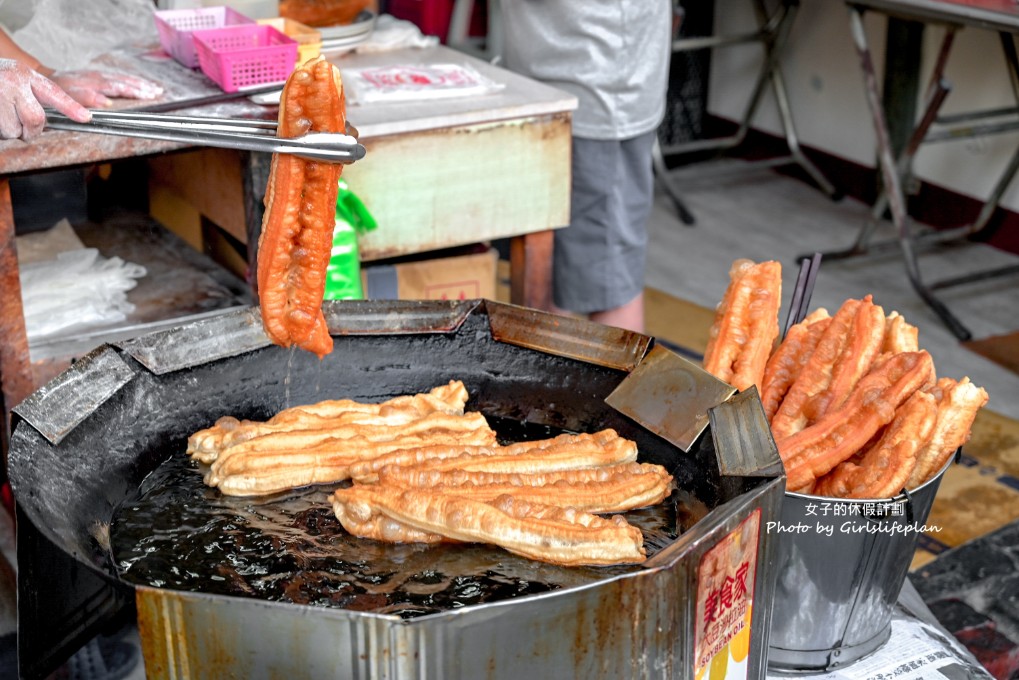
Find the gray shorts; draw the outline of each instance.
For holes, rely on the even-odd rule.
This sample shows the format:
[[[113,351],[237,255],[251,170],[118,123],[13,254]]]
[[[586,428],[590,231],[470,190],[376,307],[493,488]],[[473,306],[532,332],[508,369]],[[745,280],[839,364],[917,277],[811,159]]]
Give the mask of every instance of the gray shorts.
[[[574,137],[572,152],[571,224],[556,231],[554,241],[553,299],[558,307],[576,313],[588,313],[609,310],[632,301],[644,289],[647,240],[647,225],[653,202],[653,176],[651,156],[656,131],[625,140],[594,140]]]

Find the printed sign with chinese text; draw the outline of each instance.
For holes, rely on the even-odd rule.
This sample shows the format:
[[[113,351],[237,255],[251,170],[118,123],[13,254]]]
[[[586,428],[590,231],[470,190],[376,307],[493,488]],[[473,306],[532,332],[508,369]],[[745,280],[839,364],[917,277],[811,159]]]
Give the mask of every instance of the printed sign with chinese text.
[[[703,555],[698,570],[698,581],[695,648],[695,678],[710,680],[746,679],[748,675],[748,662],[753,599],[760,528],[760,509],[758,508],[735,529]]]

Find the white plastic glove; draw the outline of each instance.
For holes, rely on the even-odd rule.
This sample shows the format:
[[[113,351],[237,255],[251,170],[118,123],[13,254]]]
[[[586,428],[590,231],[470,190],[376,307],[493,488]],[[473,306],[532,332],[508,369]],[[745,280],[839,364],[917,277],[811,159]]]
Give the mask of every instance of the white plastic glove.
[[[163,93],[163,88],[157,84],[143,78],[119,73],[93,70],[56,71],[49,77],[67,92],[70,96],[83,105],[90,108],[111,106],[110,97],[141,99],[154,99]]]
[[[15,60],[9,59],[0,59],[0,139],[22,138],[27,141],[41,132],[46,122],[44,107],[50,107],[78,122],[88,122],[91,118],[91,113],[51,80]]]

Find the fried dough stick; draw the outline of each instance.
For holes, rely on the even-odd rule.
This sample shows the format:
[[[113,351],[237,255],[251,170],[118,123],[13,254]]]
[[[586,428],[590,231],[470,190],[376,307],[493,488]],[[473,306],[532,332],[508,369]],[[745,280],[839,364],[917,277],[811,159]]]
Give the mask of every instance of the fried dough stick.
[[[567,566],[633,564],[643,562],[646,558],[641,531],[618,515],[607,518],[570,509],[525,502],[510,496],[502,496],[489,503],[416,489],[399,489],[378,485],[357,486],[338,490],[332,496],[334,512],[346,530],[356,536],[397,542],[425,540],[429,542],[448,540],[494,544],[526,558]]]
[[[226,448],[221,451],[213,466],[227,465],[230,460],[258,454],[274,455],[283,452],[303,451],[310,454],[334,451],[359,441],[368,443],[404,440],[418,446],[443,442],[453,444],[496,445],[496,434],[489,426],[483,414],[476,411],[461,415],[454,415],[443,413],[432,413],[416,419],[403,422],[403,413],[393,424],[376,416],[371,417],[371,422],[347,424],[320,429],[273,432]]]
[[[971,383],[968,377],[957,382],[951,379],[941,379],[932,391],[938,399],[937,421],[929,442],[918,454],[917,464],[907,482],[907,488],[915,488],[927,481],[941,469],[958,448],[968,441],[973,423],[979,410],[989,401],[986,390]]]
[[[618,436],[613,430],[608,430],[572,443],[549,446],[536,451],[532,449],[517,450],[507,453],[497,449],[485,455],[473,455],[469,452],[458,456],[439,459],[433,457],[418,464],[416,469],[441,471],[456,470],[497,473],[538,473],[607,466],[637,461],[637,448],[635,442]]]
[[[840,407],[862,377],[868,373],[872,363],[879,354],[885,333],[885,315],[883,309],[872,302],[872,297],[868,295],[861,301],[851,327],[848,341],[832,370],[830,382],[826,390],[816,396],[808,408],[811,413],[812,422],[822,418],[828,413]]]
[[[730,270],[730,281],[711,328],[704,360],[705,370],[740,390],[761,384],[767,362],[779,333],[778,313],[781,301],[781,267],[778,262],[770,261],[756,264],[748,260],[736,260]]]
[[[420,421],[432,426],[404,435],[379,435],[387,431],[393,432],[394,428],[365,427],[363,435],[330,439],[308,448],[273,448],[262,450],[258,446],[263,438],[255,439],[224,451],[212,465],[205,477],[205,483],[218,488],[226,495],[263,495],[312,484],[335,483],[349,478],[351,465],[389,452],[439,444],[449,447],[496,446],[496,437],[480,412],[461,415],[433,414]]]
[[[333,343],[321,308],[335,222],[335,205],[342,166],[285,154],[273,154],[265,199],[265,212],[258,244],[257,283],[264,330],[273,343],[285,347],[296,345],[322,357],[332,350]],[[345,98],[339,69],[321,57],[297,67],[288,78],[280,98],[277,136],[289,138],[312,132],[344,133],[346,126]]]
[[[833,408],[837,408],[868,369],[879,351],[884,334],[884,314],[882,309],[872,303],[871,296],[860,300],[847,300],[835,314],[804,367],[788,390],[771,423],[773,435],[778,440],[793,435],[821,418]]]
[[[733,367],[732,385],[741,391],[753,386],[760,388],[763,378],[765,366],[779,335],[779,312],[781,301],[781,265],[774,261],[759,263],[749,273],[753,287],[748,312],[747,337]]]
[[[784,339],[767,362],[761,386],[761,399],[767,420],[771,422],[787,392],[805,366],[821,338],[831,321],[828,311],[822,308],[810,314],[802,321],[790,327]]]
[[[576,469],[543,473],[493,473],[458,470],[445,471],[423,470],[411,467],[387,466],[380,471],[379,484],[392,487],[429,489],[433,492],[466,497],[477,501],[490,502],[502,495],[509,495],[525,501],[572,508],[594,514],[622,512],[659,503],[671,492],[672,476],[661,466],[652,464],[629,463],[596,468]]]
[[[919,350],[918,336],[919,332],[918,328],[906,322],[898,312],[894,311],[886,317],[884,334],[881,351],[883,353],[895,353],[915,351]]]
[[[819,480],[813,491],[817,495],[847,498],[887,498],[895,496],[903,489],[916,465],[918,453],[930,439],[937,419],[938,408],[936,399],[929,393],[918,390],[897,410],[894,419],[885,429],[878,442],[863,452],[858,462],[848,460],[841,463]]]
[[[433,412],[462,414],[469,395],[462,381],[451,381],[447,385],[439,386],[426,393],[399,396],[381,403],[362,403],[351,400],[330,400],[283,410],[265,422],[242,420],[227,416],[219,419],[214,426],[198,431],[189,437],[186,453],[199,462],[210,464],[216,459],[222,449],[267,433],[298,429],[320,429],[332,426],[370,422],[373,417],[383,417],[394,424],[410,421]]]
[[[810,490],[818,478],[826,474],[837,465],[853,456],[883,427],[891,422],[898,407],[917,390],[926,386],[933,373],[933,365],[930,355],[924,351],[895,355],[865,376],[857,385],[842,406],[807,428],[776,442],[787,471],[787,488],[792,491]]]
[[[585,451],[598,457],[602,465],[636,461],[636,445],[628,440],[624,440],[611,428],[592,434],[564,434],[549,439],[518,442],[504,446],[481,446],[473,447],[437,445],[396,451],[353,464],[350,471],[352,479],[358,483],[374,483],[378,481],[378,472],[386,466],[418,467],[437,461],[463,457],[464,462],[470,457],[501,456],[504,461],[508,458],[522,463],[545,456],[548,451],[560,452],[565,451],[574,456],[573,462],[577,462],[576,455]],[[618,454],[613,459],[604,455],[603,450],[617,440],[621,441],[616,450]],[[594,467],[589,464],[577,467]]]
[[[740,350],[746,339],[745,331],[747,311],[750,303],[751,289],[749,285],[741,285],[748,271],[753,267],[754,263],[747,259],[738,259],[732,263],[729,273],[730,281],[716,310],[703,360],[703,369],[721,380],[728,383],[732,380],[733,366]]]

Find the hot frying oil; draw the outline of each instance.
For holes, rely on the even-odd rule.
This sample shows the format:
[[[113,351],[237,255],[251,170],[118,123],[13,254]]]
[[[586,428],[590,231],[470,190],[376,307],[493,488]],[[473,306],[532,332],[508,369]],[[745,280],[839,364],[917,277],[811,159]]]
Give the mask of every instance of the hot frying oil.
[[[273,497],[232,498],[202,484],[202,471],[183,454],[181,441],[172,455],[143,482],[136,495],[124,502],[115,514],[111,533],[112,553],[119,573],[125,581],[152,586],[398,615],[406,618],[582,585],[637,567],[566,568],[521,558],[496,547],[473,544],[388,544],[349,536],[335,517],[328,497],[338,485],[309,487]],[[642,529],[649,558],[704,514],[697,503],[677,492],[659,506],[626,513],[626,519]],[[503,443],[552,437],[563,432],[546,427],[488,417]]]

